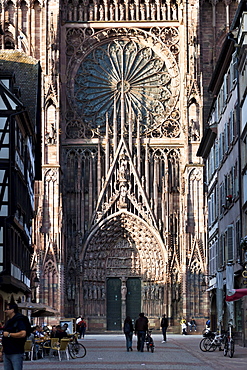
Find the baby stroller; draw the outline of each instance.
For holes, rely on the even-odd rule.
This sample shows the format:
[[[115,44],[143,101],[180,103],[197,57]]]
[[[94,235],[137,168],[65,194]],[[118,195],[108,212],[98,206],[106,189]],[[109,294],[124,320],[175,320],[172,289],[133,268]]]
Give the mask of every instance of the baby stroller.
[[[151,335],[152,334],[152,330],[148,330],[146,336],[145,340],[147,348],[147,351],[151,350],[152,354],[154,351],[154,343],[153,339]]]

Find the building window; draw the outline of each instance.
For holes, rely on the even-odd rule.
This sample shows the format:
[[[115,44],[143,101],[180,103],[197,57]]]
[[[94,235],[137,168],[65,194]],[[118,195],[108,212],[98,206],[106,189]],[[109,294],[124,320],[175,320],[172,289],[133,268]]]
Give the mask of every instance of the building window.
[[[3,227],[0,227],[0,272],[4,271],[3,270],[3,243],[4,245],[3,240]]]
[[[241,238],[240,231],[240,220],[237,220],[235,226],[235,238],[236,248],[237,258],[239,258],[241,254],[240,239]]]
[[[247,201],[247,169],[244,173],[243,178],[243,203],[246,203]]]
[[[234,252],[234,240],[233,236],[234,232],[234,228],[233,225],[229,225],[227,228],[226,237],[227,237],[226,244],[226,250],[227,248],[226,254],[227,262],[232,262],[234,258],[235,253]]]

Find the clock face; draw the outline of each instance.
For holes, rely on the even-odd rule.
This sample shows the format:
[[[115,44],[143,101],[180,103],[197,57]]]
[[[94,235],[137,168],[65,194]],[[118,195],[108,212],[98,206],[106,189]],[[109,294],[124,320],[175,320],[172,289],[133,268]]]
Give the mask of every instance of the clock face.
[[[119,122],[124,109],[125,120],[129,113],[134,117],[139,117],[141,124],[141,131],[145,132],[158,124],[162,124],[171,112],[175,102],[174,96],[178,94],[173,85],[173,78],[169,72],[164,58],[159,55],[150,47],[139,43],[133,40],[114,40],[97,47],[86,56],[81,63],[76,73],[74,80],[74,90],[73,92],[76,111],[91,128],[103,132],[105,128],[106,114],[111,121],[115,109],[117,116]]]

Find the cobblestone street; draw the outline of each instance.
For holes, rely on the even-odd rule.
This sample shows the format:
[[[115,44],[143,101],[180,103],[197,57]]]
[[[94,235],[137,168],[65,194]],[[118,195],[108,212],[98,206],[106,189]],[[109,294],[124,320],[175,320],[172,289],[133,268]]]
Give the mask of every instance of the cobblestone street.
[[[50,359],[46,357],[37,361],[25,361],[24,366],[24,370],[72,369],[79,369],[88,370],[95,369],[122,370],[120,369],[135,370],[145,369],[152,370],[175,370],[179,369],[192,370],[214,370],[218,369],[231,370],[246,370],[247,358],[247,349],[236,345],[234,358],[224,357],[222,352],[218,351],[212,352],[202,352],[199,348],[199,343],[202,337],[201,335],[190,335],[186,336],[176,335],[168,335],[168,339],[167,343],[161,343],[162,339],[161,334],[154,334],[153,337],[155,344],[155,349],[154,353],[145,351],[142,353],[136,351],[136,337],[134,337],[133,344],[133,352],[127,352],[125,348],[125,339],[123,335],[119,334],[94,335],[88,334],[82,342],[87,349],[87,355],[82,359],[58,361],[57,356]],[[0,369],[4,368],[1,362]]]

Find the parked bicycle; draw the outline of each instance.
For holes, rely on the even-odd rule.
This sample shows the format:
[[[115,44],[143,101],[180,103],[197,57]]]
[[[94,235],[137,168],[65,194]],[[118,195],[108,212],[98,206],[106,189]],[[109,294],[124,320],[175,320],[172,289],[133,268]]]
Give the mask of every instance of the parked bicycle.
[[[211,330],[205,330],[203,333],[203,338],[200,342],[199,346],[202,351],[204,352],[209,351],[207,352],[212,352],[219,348],[219,350],[222,350],[222,346],[224,345],[225,341],[225,333],[218,334],[218,333],[210,331]]]
[[[232,358],[234,354],[235,349],[235,345],[232,332],[232,328],[233,327],[229,326],[229,330],[226,336],[225,335],[224,348],[224,356],[227,356],[227,352],[229,356],[231,358]]]
[[[81,358],[85,357],[86,353],[86,349],[84,345],[78,342],[78,336],[77,334],[73,334],[71,337],[70,341],[68,345],[68,348],[70,356],[74,359],[77,358]]]

